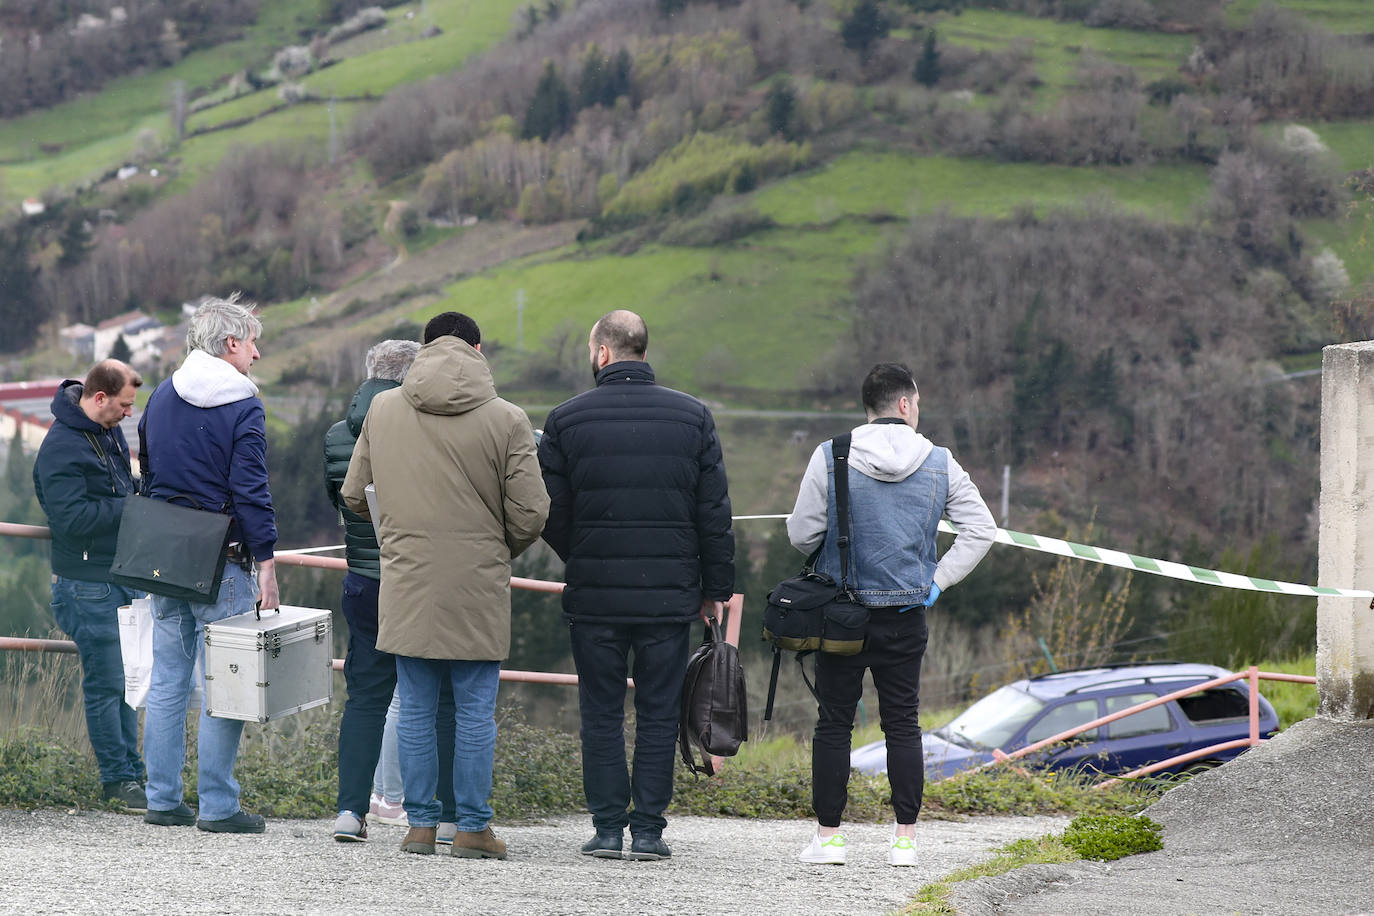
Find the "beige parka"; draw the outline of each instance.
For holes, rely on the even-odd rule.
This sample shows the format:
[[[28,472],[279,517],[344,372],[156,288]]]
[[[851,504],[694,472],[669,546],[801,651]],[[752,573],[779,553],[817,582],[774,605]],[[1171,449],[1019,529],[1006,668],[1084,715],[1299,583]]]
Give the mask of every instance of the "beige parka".
[[[419,658],[469,660],[505,660],[510,646],[510,562],[540,536],[550,505],[540,472],[531,425],[523,410],[497,396],[488,364],[480,352],[457,337],[445,336],[422,346],[401,388],[378,394],[367,413],[341,492],[352,512],[371,519],[364,489],[374,483],[379,517],[373,520],[382,546],[377,647],[385,652]]]

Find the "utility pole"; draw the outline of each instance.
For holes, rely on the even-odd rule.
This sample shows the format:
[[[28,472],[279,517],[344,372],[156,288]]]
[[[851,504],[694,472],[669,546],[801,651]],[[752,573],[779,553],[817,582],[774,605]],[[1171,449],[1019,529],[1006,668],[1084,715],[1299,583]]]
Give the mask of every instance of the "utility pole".
[[[1001,527],[1006,528],[1008,524],[1009,514],[1010,465],[1004,465],[1002,479],[1002,488],[1000,512],[1001,518]]]
[[[516,322],[517,350],[523,351],[523,315],[525,307],[525,291],[521,288],[517,290],[516,298],[517,324]]]
[[[339,142],[336,112],[336,97],[332,92],[328,107],[330,128],[328,146],[328,159],[331,166],[337,164],[339,149]]]

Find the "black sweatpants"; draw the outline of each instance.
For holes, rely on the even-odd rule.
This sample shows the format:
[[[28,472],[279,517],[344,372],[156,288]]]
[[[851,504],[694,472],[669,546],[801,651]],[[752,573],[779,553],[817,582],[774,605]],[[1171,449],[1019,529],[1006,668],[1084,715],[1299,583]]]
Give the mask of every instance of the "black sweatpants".
[[[816,686],[820,701],[813,745],[813,807],[820,826],[839,827],[847,801],[852,733],[857,705],[862,697],[864,670],[871,670],[878,696],[881,726],[886,739],[888,774],[897,823],[914,824],[921,804],[924,780],[921,733],[918,721],[920,669],[928,637],[925,609],[918,607],[899,613],[896,608],[872,608],[870,616],[867,648],[853,657],[818,653],[816,657]]]

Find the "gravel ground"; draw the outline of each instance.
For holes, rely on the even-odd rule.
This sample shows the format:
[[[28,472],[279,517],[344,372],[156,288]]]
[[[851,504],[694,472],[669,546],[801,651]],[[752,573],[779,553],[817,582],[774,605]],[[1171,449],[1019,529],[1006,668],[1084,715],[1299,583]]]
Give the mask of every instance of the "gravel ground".
[[[962,884],[953,899],[960,916],[1147,916],[1259,914],[1272,916],[1370,916],[1374,907],[1374,722],[1342,723],[1312,717],[1227,764],[1180,785],[1144,812],[1164,825],[1164,850],[1104,864],[1086,862],[1063,866],[1030,866],[1002,876]]]
[[[654,863],[590,859],[575,852],[591,832],[587,817],[568,817],[533,826],[494,826],[510,847],[510,859],[500,862],[408,855],[398,851],[404,828],[374,826],[366,844],[337,844],[331,837],[332,820],[269,820],[266,834],[255,836],[210,835],[193,828],[152,828],[135,816],[96,812],[0,810],[0,911],[23,913],[333,914],[443,911],[473,914],[623,914],[886,913],[902,907],[923,884],[985,857],[990,849],[1012,840],[1063,828],[1064,818],[981,817],[958,822],[924,820],[918,828],[921,865],[899,870],[885,864],[890,825],[860,825],[848,829],[850,864],[844,867],[802,865],[795,859],[813,829],[809,822],[671,817],[665,838],[673,849],[673,859]]]

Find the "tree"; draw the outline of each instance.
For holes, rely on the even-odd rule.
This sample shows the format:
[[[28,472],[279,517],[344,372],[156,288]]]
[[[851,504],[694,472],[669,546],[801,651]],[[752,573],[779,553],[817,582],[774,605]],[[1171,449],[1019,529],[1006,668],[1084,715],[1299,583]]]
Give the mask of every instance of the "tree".
[[[770,133],[781,136],[790,141],[794,139],[795,132],[796,100],[796,92],[791,82],[787,77],[779,75],[772,82],[765,98],[764,109]]]
[[[38,290],[36,279],[37,269],[30,264],[30,229],[22,222],[0,232],[0,352],[13,352],[29,346],[35,338],[37,329],[46,316],[36,301]]]
[[[124,336],[121,334],[115,340],[112,346],[109,354],[109,358],[128,363],[132,356],[132,352]]]
[[[862,61],[866,63],[871,57],[873,46],[890,33],[890,22],[876,0],[860,0],[841,25],[841,36],[845,47],[858,53]]]
[[[546,61],[545,68],[527,109],[522,130],[522,138],[527,139],[537,138],[546,141],[565,132],[571,128],[574,118],[574,111],[570,92],[551,61]]]
[[[923,44],[921,54],[916,63],[914,73],[915,82],[932,89],[939,82],[941,75],[940,53],[937,43],[936,31],[932,29],[927,31]]]
[[[78,209],[72,209],[64,224],[59,240],[61,254],[57,261],[58,266],[64,269],[72,268],[81,262],[92,247],[90,229],[85,213]]]

